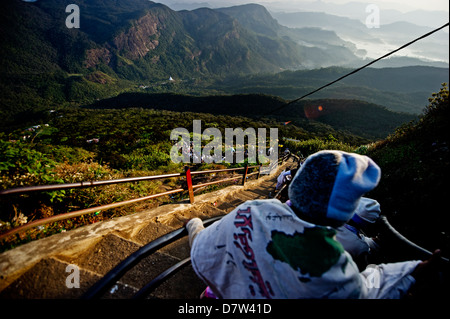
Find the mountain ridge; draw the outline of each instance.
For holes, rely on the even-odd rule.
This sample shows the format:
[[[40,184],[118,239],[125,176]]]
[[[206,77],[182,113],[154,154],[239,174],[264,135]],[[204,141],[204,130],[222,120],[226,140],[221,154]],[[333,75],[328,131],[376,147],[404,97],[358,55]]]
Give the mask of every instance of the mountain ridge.
[[[271,12],[272,16],[282,25],[291,28],[298,28],[313,27],[325,30],[333,31],[342,39],[356,44],[361,57],[367,58],[375,58],[384,54],[393,49],[429,32],[443,24],[437,24],[432,27],[418,25],[408,21],[394,21],[388,23],[384,22],[377,28],[368,28],[363,22],[358,19],[342,16],[333,15],[327,12],[300,12]],[[449,46],[448,37],[448,32],[443,31],[435,34],[431,37],[422,40],[411,47],[403,50],[397,58],[410,58],[409,65],[419,64],[432,65],[431,61],[435,63],[439,63],[448,65],[448,50]]]
[[[340,134],[344,138],[349,138],[346,134],[357,136],[361,139],[372,140],[384,138],[400,125],[415,119],[416,115],[394,112],[382,106],[362,101],[343,99],[316,99],[300,101],[274,112],[272,112],[288,102],[280,97],[262,94],[245,94],[202,96],[196,96],[167,93],[125,93],[112,98],[99,101],[84,107],[91,109],[118,109],[137,108],[163,110],[182,112],[208,113],[218,115],[242,116],[260,120],[265,118],[275,119],[282,122],[292,121],[294,125],[308,131],[316,133],[334,131],[334,134]]]
[[[34,33],[54,33],[42,38],[41,46],[50,46],[65,58],[73,60],[73,66],[60,65],[66,72],[81,72],[84,66],[97,67],[102,63],[124,77],[132,79],[137,77],[131,72],[127,73],[120,69],[152,69],[152,64],[156,65],[160,72],[171,62],[157,59],[162,55],[175,57],[186,63],[190,58],[192,63],[188,67],[190,72],[208,72],[208,64],[215,63],[214,71],[227,64],[226,71],[230,73],[229,66],[237,65],[230,71],[239,72],[254,72],[253,68],[258,65],[257,71],[276,71],[284,67],[294,67],[300,63],[300,56],[295,53],[295,44],[277,38],[277,44],[287,51],[280,50],[270,55],[261,56],[258,52],[263,50],[261,37],[255,37],[229,16],[214,10],[205,8],[192,11],[176,12],[164,5],[142,0],[134,1],[127,0],[116,7],[99,0],[89,1],[79,1],[81,28],[68,30],[64,25],[65,16],[55,8],[65,8],[53,0],[41,1],[33,3],[24,3],[19,0],[13,0],[11,5],[5,5],[4,12],[12,12],[19,21],[21,14],[30,17],[23,22],[27,32],[22,32],[25,38],[34,36]],[[227,45],[244,53],[236,58],[230,51],[224,63],[220,63],[223,56],[222,51],[227,51]],[[84,56],[89,49],[88,57],[97,56],[97,61],[90,60],[87,64],[80,60],[80,56]],[[65,51],[55,38],[63,38],[66,46],[72,44]],[[50,26],[38,26],[37,16],[44,17],[43,21]],[[120,63],[120,58],[131,60],[126,66]],[[79,46],[78,54],[67,52]],[[278,62],[284,59],[289,62],[279,67]],[[175,70],[182,65],[172,61]],[[111,7],[115,8],[112,13],[105,13]],[[16,31],[5,27],[8,34]],[[125,7],[125,2],[134,5],[129,8]],[[138,66],[132,65],[139,59]],[[101,14],[106,14],[103,21]],[[12,23],[12,19],[7,19]],[[247,46],[251,42],[251,47]]]
[[[164,5],[145,0],[104,1],[100,0],[79,0],[80,16],[80,29],[70,29],[64,24],[68,15],[64,10],[71,0],[43,0],[35,2],[24,2],[20,0],[0,2],[0,40],[2,44],[0,51],[0,87],[3,93],[0,99],[0,112],[3,120],[14,114],[40,106],[52,107],[59,104],[79,104],[88,99],[104,98],[131,88],[139,81],[159,81],[173,77],[213,77],[264,72],[274,73],[287,69],[297,69],[304,60],[303,53],[299,46],[292,40],[258,34],[245,28],[235,19],[223,13],[210,9],[177,12]]]
[[[392,111],[420,114],[427,103],[431,92],[437,91],[441,84],[449,82],[449,69],[424,66],[406,66],[408,67],[380,69],[376,68],[367,68],[342,80],[334,85],[314,94],[311,98],[357,99],[385,106]],[[262,93],[279,96],[285,99],[295,99],[352,71],[352,69],[340,67],[331,67],[312,70],[283,71],[275,75],[260,74],[216,81],[216,87],[231,93]]]

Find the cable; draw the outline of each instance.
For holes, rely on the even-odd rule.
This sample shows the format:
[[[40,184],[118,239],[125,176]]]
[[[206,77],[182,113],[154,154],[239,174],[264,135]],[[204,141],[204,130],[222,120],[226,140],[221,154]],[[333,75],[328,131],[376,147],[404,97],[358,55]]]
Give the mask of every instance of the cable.
[[[366,64],[361,67],[350,72],[327,84],[323,85],[323,86],[308,93],[277,108],[265,114],[265,115],[269,115],[274,113],[300,100],[321,90],[351,75],[356,73],[365,68],[375,63],[380,60],[385,58],[397,52],[418,41],[429,36],[434,33],[450,25],[448,21],[447,23],[440,27],[421,36],[388,53]]]

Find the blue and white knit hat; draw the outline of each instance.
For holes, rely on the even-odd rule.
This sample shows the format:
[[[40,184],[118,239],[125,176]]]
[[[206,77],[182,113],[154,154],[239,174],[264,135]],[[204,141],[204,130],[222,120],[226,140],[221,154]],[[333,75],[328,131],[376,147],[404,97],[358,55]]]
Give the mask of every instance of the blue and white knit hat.
[[[320,151],[308,157],[291,182],[288,195],[294,211],[302,217],[316,224],[337,227],[351,219],[362,195],[376,187],[380,179],[381,171],[377,164],[369,157],[341,151]]]

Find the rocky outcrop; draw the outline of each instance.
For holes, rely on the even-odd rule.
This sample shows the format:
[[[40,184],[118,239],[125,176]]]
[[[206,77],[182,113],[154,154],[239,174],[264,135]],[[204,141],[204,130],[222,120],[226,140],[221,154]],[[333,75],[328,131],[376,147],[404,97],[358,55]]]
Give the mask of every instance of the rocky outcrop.
[[[135,60],[146,56],[148,52],[155,49],[159,44],[160,30],[161,26],[158,19],[152,13],[147,13],[147,14],[135,22],[131,28],[121,33],[113,39],[113,44],[120,54],[128,59]]]
[[[112,53],[106,48],[93,48],[95,49],[90,49],[86,51],[86,57],[84,62],[84,66],[87,68],[94,67],[101,63],[107,64],[107,66],[110,62],[112,57]]]

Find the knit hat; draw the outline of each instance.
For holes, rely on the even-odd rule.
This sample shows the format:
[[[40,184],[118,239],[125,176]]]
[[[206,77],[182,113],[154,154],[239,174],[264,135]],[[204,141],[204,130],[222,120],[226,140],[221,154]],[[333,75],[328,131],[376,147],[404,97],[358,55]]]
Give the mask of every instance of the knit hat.
[[[372,224],[376,222],[376,221],[379,217],[381,212],[380,205],[376,200],[364,197],[361,197],[358,207],[356,209],[355,214],[352,219],[357,219],[355,218],[362,219],[363,224],[365,222]]]
[[[291,182],[288,193],[294,210],[299,216],[316,224],[337,227],[342,225],[351,219],[362,195],[376,187],[379,181],[381,173],[380,169],[375,162],[366,156],[340,151],[320,151],[308,157]]]

